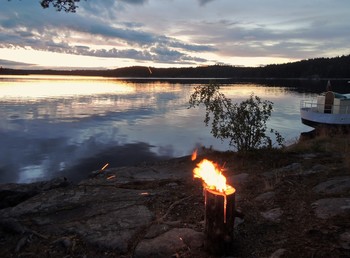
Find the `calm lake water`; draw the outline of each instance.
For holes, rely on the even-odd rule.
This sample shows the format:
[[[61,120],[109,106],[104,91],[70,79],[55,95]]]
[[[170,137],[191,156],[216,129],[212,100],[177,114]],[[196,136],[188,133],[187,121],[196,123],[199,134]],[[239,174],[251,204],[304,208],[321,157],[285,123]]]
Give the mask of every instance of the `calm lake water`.
[[[208,81],[189,80],[185,81],[175,80],[134,80],[91,77],[37,76],[0,76],[0,183],[11,182],[29,182],[49,179],[63,175],[75,181],[86,177],[90,172],[101,168],[108,162],[110,167],[138,164],[145,161],[151,161],[161,158],[177,157],[188,155],[198,146],[212,147],[219,150],[228,150],[228,144],[212,137],[209,129],[203,124],[204,108],[188,109],[188,101],[194,86]],[[301,132],[313,130],[300,122],[299,110],[300,100],[309,97],[315,96],[320,89],[317,85],[312,89],[299,87],[298,83],[289,82],[287,86],[280,83],[261,84],[255,83],[232,83],[223,80],[222,92],[228,97],[238,101],[245,100],[253,92],[257,95],[274,103],[274,111],[268,126],[279,131],[289,143],[297,140]],[[324,90],[325,83],[320,86]]]

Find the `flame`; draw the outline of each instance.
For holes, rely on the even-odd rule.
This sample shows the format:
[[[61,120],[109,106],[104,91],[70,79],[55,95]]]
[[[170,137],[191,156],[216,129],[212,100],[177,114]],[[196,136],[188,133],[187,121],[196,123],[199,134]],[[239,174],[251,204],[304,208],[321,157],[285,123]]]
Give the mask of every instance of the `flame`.
[[[226,176],[222,175],[220,167],[216,164],[206,159],[204,159],[199,163],[198,163],[196,168],[193,171],[195,179],[196,178],[201,178],[204,182],[207,188],[223,193],[227,190],[232,187],[226,184]]]
[[[196,160],[197,156],[197,149],[195,149],[192,154],[191,159],[192,161]]]
[[[210,192],[216,195],[222,195],[224,198],[224,223],[226,223],[227,217],[226,219],[227,195],[235,194],[236,189],[226,183],[226,176],[222,175],[221,168],[216,164],[204,158],[200,163],[198,163],[196,168],[194,168],[193,173],[195,178],[202,178],[204,187],[206,189],[205,194],[207,199],[207,192]]]

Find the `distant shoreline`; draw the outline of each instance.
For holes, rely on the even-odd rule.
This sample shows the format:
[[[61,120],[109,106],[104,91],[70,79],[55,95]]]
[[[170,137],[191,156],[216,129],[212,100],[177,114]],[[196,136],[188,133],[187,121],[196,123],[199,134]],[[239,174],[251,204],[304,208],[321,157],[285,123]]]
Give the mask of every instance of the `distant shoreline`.
[[[278,80],[287,81],[325,81],[329,80],[336,81],[348,81],[350,84],[350,77],[330,78],[331,77],[323,78],[316,78],[318,79],[305,77],[291,78],[263,77],[244,77],[240,78],[222,77],[123,77],[115,76],[117,77],[107,76],[86,75],[72,74],[68,73],[66,74],[32,73],[14,74],[10,74],[0,73],[0,77],[3,76],[33,76],[37,75],[44,76],[60,76],[65,77],[63,76],[72,77],[94,77],[115,79],[124,80],[131,80],[150,81],[154,80],[175,81],[197,81],[195,80],[202,81],[213,81],[217,80],[224,81],[231,81],[229,82],[236,81],[238,82],[243,81],[280,81]]]
[[[200,79],[218,79],[227,78],[233,80],[273,80],[277,79],[294,80],[328,80],[326,79],[336,80],[343,79],[350,80],[350,55],[330,58],[318,58],[283,64],[275,64],[258,67],[248,67],[225,65],[218,65],[191,67],[176,68],[172,67],[166,68],[159,68],[147,66],[140,66],[124,67],[113,69],[83,69],[68,70],[50,69],[15,69],[0,67],[0,75],[31,75],[35,74],[46,75],[68,75],[91,76],[97,76],[119,78],[127,78],[168,79],[172,78],[177,79],[189,79],[193,78]]]

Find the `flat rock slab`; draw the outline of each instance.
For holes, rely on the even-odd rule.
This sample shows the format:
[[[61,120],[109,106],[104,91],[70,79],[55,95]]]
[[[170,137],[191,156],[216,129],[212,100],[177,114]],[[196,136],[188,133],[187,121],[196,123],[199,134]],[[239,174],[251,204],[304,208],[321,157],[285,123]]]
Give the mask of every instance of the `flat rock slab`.
[[[350,216],[350,198],[328,198],[324,199],[321,199],[313,203],[312,206],[314,209],[316,217],[323,219],[328,219],[337,216],[345,217]]]
[[[71,185],[65,178],[45,182],[26,185],[17,185],[11,184],[0,186],[0,197],[5,196],[8,201],[0,212],[0,225],[11,226],[19,225],[11,230],[29,232],[31,227],[40,228],[41,233],[51,236],[79,235],[86,243],[106,249],[111,249],[120,254],[130,253],[135,241],[145,234],[145,229],[151,226],[155,219],[154,213],[150,211],[147,205],[153,197],[162,194],[156,186],[163,183],[173,187],[177,186],[176,180],[183,180],[187,178],[192,178],[192,164],[189,158],[180,158],[170,163],[165,162],[153,165],[143,166],[114,168],[94,172],[89,179],[83,180],[77,185]],[[147,237],[159,236],[169,229],[152,227]],[[194,233],[183,229],[176,232],[192,244],[192,240],[188,240]],[[170,235],[170,239],[175,235]]]
[[[189,179],[193,177],[191,164],[190,159],[181,158],[178,163],[173,163],[168,165],[160,164],[155,165],[151,166],[121,167],[117,168],[112,168],[101,171],[96,171],[92,174],[93,178],[81,181],[82,182],[79,184],[88,185],[104,184],[111,185],[126,184],[130,183],[141,182],[146,182],[162,180],[168,180]]]
[[[146,239],[140,242],[136,248],[134,255],[134,257],[140,258],[147,257],[159,258],[164,257],[178,257],[174,256],[177,252],[188,248],[193,249],[199,248],[204,245],[204,234],[193,230],[188,228],[175,228],[155,238],[151,239]]]
[[[75,188],[54,189],[50,191],[39,194],[13,208],[7,208],[0,211],[1,218],[17,218],[18,220],[30,218],[33,222],[40,226],[41,230],[47,234],[54,235],[60,235],[69,233],[78,234],[90,244],[115,250],[119,253],[124,253],[128,252],[130,242],[154,219],[154,215],[144,204],[149,195],[143,195],[144,191],[132,189],[125,189],[108,186],[80,186]]]
[[[0,185],[0,198],[1,200],[0,205],[0,209],[16,206],[17,204],[22,202],[40,193],[53,189],[58,188],[67,187],[72,184],[64,177],[59,177],[48,181],[38,182],[27,184],[18,184],[12,183]]]
[[[69,228],[70,232],[78,233],[84,237],[88,243],[104,248],[115,250],[121,253],[126,253],[129,248],[129,243],[139,232],[143,228],[149,224],[153,218],[153,214],[149,211],[147,207],[140,205],[136,206],[132,206],[106,214],[91,218],[83,223],[70,223]]]
[[[350,176],[345,176],[343,177],[336,177],[329,180],[325,182],[323,182],[314,187],[313,189],[316,193],[335,194],[343,194],[349,192],[350,192]]]

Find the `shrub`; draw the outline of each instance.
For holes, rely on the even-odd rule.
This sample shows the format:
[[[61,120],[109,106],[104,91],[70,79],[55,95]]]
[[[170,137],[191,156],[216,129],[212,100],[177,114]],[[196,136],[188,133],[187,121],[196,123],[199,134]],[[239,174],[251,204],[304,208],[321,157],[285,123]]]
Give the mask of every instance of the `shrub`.
[[[190,97],[189,104],[189,108],[195,107],[204,104],[206,111],[204,122],[208,127],[210,120],[212,128],[211,132],[214,137],[222,140],[229,139],[229,144],[234,147],[240,152],[245,152],[251,150],[263,148],[272,148],[272,141],[270,137],[267,133],[268,130],[266,124],[271,115],[273,108],[273,103],[266,100],[262,101],[260,97],[252,95],[246,100],[239,103],[232,103],[231,99],[226,98],[224,94],[219,92],[220,86],[212,83],[212,84],[197,86]],[[276,142],[279,146],[283,146],[283,137],[275,129],[270,129],[270,133],[274,134],[276,138]]]

